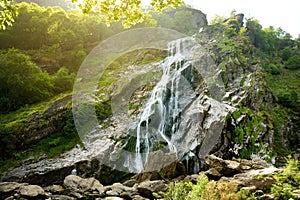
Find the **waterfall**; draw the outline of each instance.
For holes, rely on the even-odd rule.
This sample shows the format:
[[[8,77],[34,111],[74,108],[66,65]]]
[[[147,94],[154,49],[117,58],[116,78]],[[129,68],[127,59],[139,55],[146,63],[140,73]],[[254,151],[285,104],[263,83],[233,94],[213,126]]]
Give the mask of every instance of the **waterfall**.
[[[167,151],[177,153],[177,149],[172,140],[172,135],[176,134],[178,131],[180,123],[180,117],[181,113],[190,102],[190,95],[195,95],[189,81],[192,72],[191,69],[192,64],[191,57],[192,53],[191,52],[193,41],[190,37],[186,37],[173,41],[168,44],[168,57],[161,63],[162,75],[161,79],[152,90],[150,97],[146,103],[144,108],[139,117],[136,128],[135,164],[137,169],[141,170],[148,158],[149,154],[157,148],[164,146]]]

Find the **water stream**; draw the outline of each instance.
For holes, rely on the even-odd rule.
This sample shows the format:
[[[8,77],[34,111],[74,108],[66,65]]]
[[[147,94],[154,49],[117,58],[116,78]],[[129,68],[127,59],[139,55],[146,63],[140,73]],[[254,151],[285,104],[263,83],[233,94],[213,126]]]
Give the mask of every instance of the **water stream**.
[[[193,41],[190,37],[183,38],[173,41],[168,44],[168,50],[169,54],[167,58],[162,62],[161,66],[163,74],[160,81],[156,85],[152,91],[150,97],[146,103],[138,119],[136,130],[135,162],[137,170],[141,170],[147,160],[150,153],[155,150],[163,148],[165,151],[172,152],[177,154],[177,149],[172,140],[172,136],[178,132],[180,123],[181,113],[190,102],[191,100],[191,96],[195,96],[189,80],[192,76],[192,62],[191,60]]]

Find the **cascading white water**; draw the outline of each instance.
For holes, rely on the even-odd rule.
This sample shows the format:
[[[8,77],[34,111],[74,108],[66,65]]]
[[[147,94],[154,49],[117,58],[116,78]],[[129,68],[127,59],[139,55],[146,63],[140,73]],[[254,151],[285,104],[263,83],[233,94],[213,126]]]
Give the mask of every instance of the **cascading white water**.
[[[180,114],[184,108],[189,102],[181,100],[185,98],[185,92],[193,93],[190,85],[182,74],[186,72],[191,67],[191,63],[190,59],[191,55],[191,50],[192,38],[186,37],[172,42],[168,44],[168,49],[169,55],[162,63],[161,67],[163,72],[161,80],[157,84],[152,91],[151,95],[139,117],[136,132],[136,146],[135,150],[136,154],[135,159],[136,168],[139,170],[143,169],[143,165],[147,161],[149,153],[152,151],[155,145],[153,140],[166,144],[168,150],[177,154],[177,150],[175,146],[172,142],[172,135],[176,133],[178,130],[180,122]]]

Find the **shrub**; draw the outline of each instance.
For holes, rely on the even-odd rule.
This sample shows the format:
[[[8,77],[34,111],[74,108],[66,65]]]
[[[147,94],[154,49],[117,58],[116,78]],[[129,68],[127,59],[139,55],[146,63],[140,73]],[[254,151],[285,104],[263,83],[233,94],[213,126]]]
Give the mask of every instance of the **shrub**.
[[[289,58],[285,64],[285,67],[288,69],[296,69],[300,68],[300,58],[297,56],[293,56]]]
[[[279,75],[281,72],[280,68],[277,66],[273,64],[269,64],[265,69],[267,72],[273,75]]]
[[[222,181],[217,182],[213,181],[209,181],[207,177],[203,174],[200,174],[198,180],[197,184],[193,184],[190,182],[173,182],[168,185],[168,189],[166,193],[162,193],[163,199],[168,200],[226,200],[230,199],[231,200],[235,200],[246,199],[245,191],[238,191],[237,185],[235,183]]]
[[[54,89],[56,93],[60,93],[66,91],[72,90],[73,86],[73,83],[75,79],[75,74],[69,74],[69,70],[67,68],[63,67],[61,68],[60,68],[54,76]]]
[[[168,184],[168,189],[166,193],[162,193],[163,197],[164,200],[185,200],[188,195],[191,191],[193,187],[193,184],[190,182],[172,182]]]
[[[8,158],[12,156],[16,146],[15,145],[15,136],[13,134],[12,130],[4,127],[2,126],[0,126],[0,151],[1,159],[5,159]]]
[[[298,166],[298,160],[292,159],[289,158],[285,167],[282,173],[275,175],[274,177],[276,181],[273,185],[271,189],[271,192],[275,195],[275,199],[288,199],[293,198],[297,199],[297,198],[293,193],[294,190],[299,189],[300,181],[300,172]]]

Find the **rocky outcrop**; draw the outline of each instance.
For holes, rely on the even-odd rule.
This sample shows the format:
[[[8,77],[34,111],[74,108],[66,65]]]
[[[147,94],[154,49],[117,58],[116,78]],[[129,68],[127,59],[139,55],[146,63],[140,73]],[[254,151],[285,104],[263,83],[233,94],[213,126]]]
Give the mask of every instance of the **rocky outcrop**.
[[[114,141],[107,139],[93,143],[93,149],[89,150],[84,149],[80,147],[75,147],[70,151],[62,154],[58,157],[50,159],[43,159],[37,162],[21,166],[13,169],[0,175],[0,181],[5,181],[26,182],[32,184],[36,184],[46,186],[53,184],[62,184],[66,176],[70,175],[72,170],[75,168],[77,169],[77,174],[85,178],[90,177],[95,177],[99,180],[106,185],[121,181],[134,175],[126,171],[121,171],[112,168],[100,162],[100,160],[109,159],[107,156],[112,150],[114,147]],[[111,161],[114,159],[110,159]]]
[[[90,178],[84,179],[78,176],[74,175],[68,175],[64,180],[64,186],[68,189],[75,191],[92,192],[96,191],[96,192],[100,193],[100,194],[104,192],[104,188],[102,184],[97,180],[94,178]]]
[[[159,150],[154,152],[153,153],[153,154],[149,156],[149,157],[142,172],[132,178],[131,180],[134,180],[139,183],[148,180],[162,180],[160,179],[170,180],[177,177],[186,175],[186,173],[185,166],[179,161],[174,153],[164,153],[163,151]]]
[[[173,15],[177,12],[184,11],[184,12],[191,13],[192,17],[191,21],[189,22],[190,24],[192,29],[198,30],[203,27],[207,26],[208,22],[205,14],[199,10],[191,8],[185,7],[181,7],[183,8],[179,8],[173,11],[167,13],[171,16],[175,16]]]
[[[244,190],[247,190],[258,196],[262,199],[274,199],[273,194],[268,194],[273,184],[277,182],[273,175],[275,175],[282,172],[282,169],[277,168],[263,160],[258,158],[254,160],[246,160],[240,159],[228,160],[224,160],[213,155],[205,156],[205,162],[209,170],[205,171],[204,174],[211,179],[221,181],[230,182],[236,185]],[[298,196],[297,191],[293,191],[294,197]],[[266,194],[262,191],[268,192]]]
[[[232,160],[224,160],[220,158],[213,155],[209,155],[204,158],[205,162],[205,165],[210,169],[204,173],[211,177],[211,178],[218,179],[224,176],[227,177],[234,176],[237,174],[242,174],[250,171],[251,170],[258,170],[258,172],[259,173],[264,174],[259,170],[266,169],[271,169],[275,170],[270,172],[280,171],[278,169],[273,167],[272,165],[261,159],[258,159],[256,162],[251,160],[234,159]]]
[[[50,104],[48,109],[45,112],[41,113],[36,112],[31,114],[31,115],[23,124],[19,126],[15,132],[16,138],[16,144],[19,148],[23,148],[40,140],[54,133],[58,133],[62,132],[65,124],[65,119],[68,111],[67,104],[71,100],[72,96],[68,96],[61,99]]]

